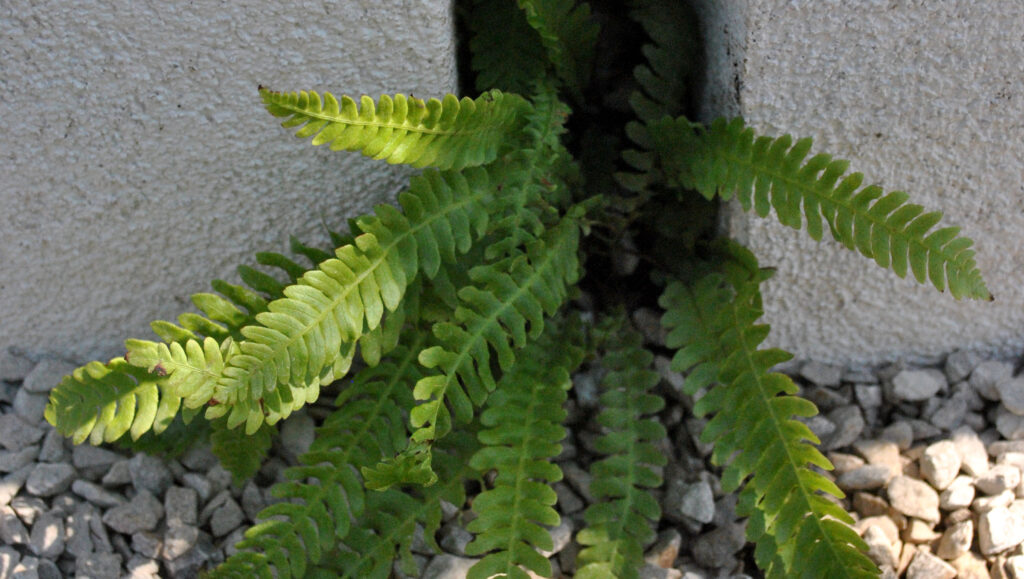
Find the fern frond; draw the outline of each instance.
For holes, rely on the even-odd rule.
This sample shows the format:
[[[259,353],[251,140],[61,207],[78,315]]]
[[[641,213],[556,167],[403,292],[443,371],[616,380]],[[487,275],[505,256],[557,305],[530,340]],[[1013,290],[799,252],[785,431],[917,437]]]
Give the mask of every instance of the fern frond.
[[[557,75],[566,87],[577,92],[588,84],[594,57],[594,50],[599,32],[599,27],[593,18],[588,3],[578,3],[574,0],[517,0],[517,4],[524,11],[528,24],[536,30],[547,53],[547,57],[553,66]]]
[[[849,163],[821,153],[807,158],[812,144],[810,138],[794,142],[788,134],[778,138],[759,137],[738,118],[728,122],[719,118],[707,129],[680,118],[661,120],[651,126],[651,136],[662,159],[663,169],[685,187],[693,188],[709,199],[717,194],[728,201],[734,194],[745,210],[753,209],[764,218],[773,208],[782,224],[799,229],[805,217],[809,235],[817,241],[823,236],[822,218],[827,223],[835,239],[902,277],[910,270],[919,283],[931,282],[940,292],[948,287],[954,298],[970,298],[990,300],[991,296],[976,265],[971,239],[959,235],[958,227],[936,227],[941,218],[941,212],[926,212],[922,206],[907,203],[908,195],[898,191],[885,194],[879,186],[860,187],[864,177],[859,172],[844,176]]]
[[[338,409],[318,428],[316,437],[309,451],[299,458],[302,465],[286,470],[287,482],[276,485],[272,492],[278,497],[289,501],[272,505],[260,513],[261,522],[247,531],[244,540],[238,544],[239,551],[214,572],[213,577],[246,577],[257,571],[274,568],[280,577],[302,576],[309,564],[315,564],[352,530],[351,521],[365,513],[367,497],[358,474],[358,467],[369,465],[394,454],[404,445],[407,435],[405,412],[414,405],[407,384],[420,376],[416,355],[424,337],[418,331],[411,341],[412,349],[399,347],[377,366],[364,369],[355,376],[353,383],[341,392],[336,402]]]
[[[521,352],[515,365],[503,376],[480,418],[483,428],[477,435],[483,446],[470,460],[470,465],[481,473],[497,470],[494,486],[473,499],[473,509],[479,516],[466,528],[478,536],[465,548],[468,555],[488,554],[470,569],[468,579],[484,579],[494,576],[525,579],[529,576],[518,565],[546,577],[551,575],[551,564],[534,549],[553,550],[550,533],[540,525],[558,526],[560,519],[553,507],[557,499],[550,485],[562,478],[561,468],[550,461],[560,453],[565,431],[561,425],[567,414],[562,407],[571,384],[570,374],[582,360],[581,350],[559,332],[546,331],[544,335]]]
[[[651,526],[660,519],[661,509],[649,490],[660,486],[663,478],[651,468],[666,465],[667,459],[654,444],[666,436],[665,428],[650,416],[664,407],[664,399],[650,392],[659,381],[658,374],[649,369],[654,356],[642,347],[642,338],[632,329],[624,331],[625,322],[620,318],[606,334],[612,340],[600,362],[609,370],[602,382],[601,411],[596,421],[608,431],[596,442],[597,450],[607,456],[590,467],[593,478],[590,489],[596,501],[585,512],[586,527],[576,537],[582,548],[577,559],[577,576],[581,579],[603,577],[634,578],[643,564],[643,545],[655,535]]]
[[[299,127],[295,136],[302,138],[312,137],[313,145],[328,144],[332,150],[358,151],[367,156],[393,163],[403,163],[418,167],[433,167],[441,169],[456,169],[488,163],[496,158],[500,150],[511,141],[521,125],[520,118],[526,103],[520,96],[494,91],[486,93],[475,99],[465,97],[460,100],[450,93],[441,100],[425,100],[398,94],[392,96],[382,95],[376,104],[369,96],[362,96],[358,105],[351,97],[342,96],[340,103],[331,93],[320,94],[314,91],[279,93],[260,87],[260,93],[267,110],[276,117],[286,117],[283,126],[288,128]]]
[[[629,15],[642,25],[652,43],[643,45],[642,50],[646,63],[634,69],[634,76],[643,91],[635,93],[630,98],[631,106],[641,121],[649,122],[657,120],[666,115],[674,117],[685,113],[690,87],[696,73],[695,66],[701,49],[696,16],[691,7],[682,2],[667,2],[663,0],[644,0],[636,2]]]
[[[809,467],[833,468],[813,445],[819,441],[807,427],[792,416],[813,416],[817,411],[813,404],[794,395],[798,389],[786,376],[768,371],[790,355],[776,349],[758,350],[769,328],[755,323],[762,313],[758,284],[771,274],[759,269],[752,254],[733,244],[721,270],[701,277],[690,286],[676,281],[668,285],[659,302],[666,311],[661,324],[668,330],[667,346],[678,349],[672,361],[673,370],[689,373],[684,389],[692,395],[705,386],[712,386],[693,408],[698,416],[713,414],[700,439],[714,444],[713,463],[726,465],[722,478],[723,491],[732,492],[746,482],[747,505],[760,513],[748,528],[748,539],[758,542],[759,564],[773,577],[809,576],[820,577],[877,577],[877,569],[864,553],[866,545],[848,525],[853,521],[843,509],[822,495],[844,496],[831,481]],[[768,550],[786,554],[782,559],[767,557]]]
[[[223,419],[209,423],[213,426],[210,436],[211,450],[226,470],[231,473],[234,483],[239,487],[243,485],[245,481],[255,475],[268,455],[276,429],[268,424],[264,424],[252,435],[246,434],[242,429],[228,429]]]
[[[71,437],[76,445],[88,440],[95,445],[116,440],[128,432],[134,440],[149,431],[162,432],[177,415],[181,405],[181,398],[173,393],[163,377],[127,363],[123,358],[115,358],[108,363],[92,362],[73,371],[71,375],[64,377],[59,385],[51,391],[45,414],[46,420],[65,436]]]
[[[526,95],[531,92],[536,82],[544,78],[547,73],[546,51],[537,34],[527,22],[523,14],[514,3],[504,0],[477,0],[472,8],[468,18],[468,26],[473,35],[469,44],[471,55],[471,67],[476,74],[475,87],[479,92],[494,89]]]

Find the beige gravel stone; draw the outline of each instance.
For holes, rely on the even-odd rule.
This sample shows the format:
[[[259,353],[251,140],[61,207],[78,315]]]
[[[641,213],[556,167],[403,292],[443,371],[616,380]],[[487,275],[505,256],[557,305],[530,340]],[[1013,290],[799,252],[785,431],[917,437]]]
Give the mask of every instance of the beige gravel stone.
[[[932,554],[926,551],[918,550],[906,572],[906,579],[953,579],[956,575],[956,570],[949,564]]]
[[[915,517],[930,523],[936,523],[940,520],[939,507],[939,497],[937,492],[925,482],[905,476],[897,476],[891,480],[887,488],[889,502],[896,510],[910,517]]]
[[[945,439],[928,446],[925,450],[919,462],[922,475],[937,490],[944,490],[957,476],[961,467],[961,461],[960,456],[954,443]]]
[[[950,560],[956,559],[969,551],[972,544],[974,533],[974,525],[972,520],[967,520],[950,527],[944,532],[936,550],[936,555],[943,559]]]
[[[1005,507],[998,507],[979,515],[978,537],[980,550],[983,555],[991,555],[1009,550],[1024,542],[1024,521]]]

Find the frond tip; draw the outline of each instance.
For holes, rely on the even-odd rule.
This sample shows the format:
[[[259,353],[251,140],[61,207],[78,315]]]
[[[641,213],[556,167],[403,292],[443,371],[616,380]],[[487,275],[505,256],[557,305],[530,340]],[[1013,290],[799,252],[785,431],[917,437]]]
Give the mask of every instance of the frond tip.
[[[260,87],[260,94],[267,109],[273,116],[286,118],[282,125],[288,128],[299,127],[295,136],[302,138],[312,137],[313,145],[329,144],[331,150],[359,151],[367,156],[393,163],[403,163],[418,167],[435,167],[441,169],[456,169],[483,164],[495,160],[501,147],[509,142],[521,124],[520,118],[527,101],[516,95],[492,91],[473,99],[448,94],[442,100],[434,99],[425,100],[401,94],[381,96],[376,104],[369,96],[361,96],[358,104],[350,96],[342,96],[340,102],[331,94],[312,91],[281,93]]]
[[[822,218],[827,223],[834,238],[851,250],[855,250],[903,278],[909,269],[919,283],[931,282],[940,292],[949,289],[954,298],[992,299],[975,261],[972,240],[959,235],[958,227],[936,227],[943,215],[939,212],[928,212],[920,205],[907,203],[909,195],[899,191],[886,193],[876,185],[861,187],[863,175],[859,173],[846,174],[849,163],[824,154],[808,157],[812,142],[807,138],[794,141],[788,134],[776,139],[757,135],[738,118],[728,121],[719,118],[706,129],[681,117],[677,119],[665,118],[649,126],[649,133],[660,156],[666,175],[680,185],[696,189],[709,200],[716,194],[727,200],[735,195],[745,210],[753,209],[764,218],[773,208],[782,224],[799,229],[805,217],[809,235],[817,241],[823,236]]]

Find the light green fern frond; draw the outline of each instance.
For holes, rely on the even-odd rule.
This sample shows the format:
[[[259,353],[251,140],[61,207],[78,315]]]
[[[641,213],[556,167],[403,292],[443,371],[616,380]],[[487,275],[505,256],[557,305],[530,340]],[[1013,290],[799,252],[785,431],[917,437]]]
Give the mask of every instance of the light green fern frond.
[[[260,92],[267,110],[276,117],[287,117],[283,127],[300,127],[295,136],[302,138],[312,137],[313,145],[329,144],[332,150],[360,151],[367,156],[393,163],[403,163],[418,167],[433,167],[441,169],[457,169],[487,163],[495,159],[502,148],[512,142],[521,123],[520,118],[526,103],[520,96],[494,91],[485,93],[476,99],[465,97],[460,100],[450,93],[441,100],[433,99],[425,100],[398,94],[393,97],[382,94],[377,104],[368,96],[362,96],[358,105],[351,97],[343,96],[340,102],[330,93],[324,93],[322,98],[316,91],[277,93],[261,87]]]
[[[773,208],[782,224],[799,229],[806,217],[807,231],[817,241],[823,236],[822,219],[827,223],[835,239],[902,277],[910,270],[919,283],[931,282],[940,292],[948,287],[954,298],[992,299],[975,261],[972,240],[959,235],[959,227],[935,227],[943,215],[939,212],[926,212],[922,206],[907,203],[909,196],[901,191],[886,193],[878,186],[861,187],[863,176],[859,173],[845,175],[849,163],[821,153],[807,158],[812,144],[810,138],[794,142],[788,134],[778,138],[758,137],[738,119],[728,122],[719,118],[707,129],[683,119],[666,119],[651,125],[650,135],[660,156],[663,170],[684,187],[695,189],[709,199],[717,194],[729,200],[734,194],[746,211],[753,207],[758,216],[766,216]]]
[[[704,443],[714,443],[713,462],[726,466],[721,479],[724,492],[732,492],[745,483],[746,506],[760,514],[748,528],[748,538],[758,543],[758,563],[772,577],[877,577],[877,567],[865,556],[866,546],[852,528],[849,514],[823,494],[840,497],[844,495],[831,481],[810,467],[833,468],[813,445],[819,442],[806,425],[792,417],[814,415],[817,411],[813,404],[794,395],[798,389],[786,376],[770,372],[770,368],[790,357],[784,351],[758,349],[769,328],[755,323],[762,313],[758,284],[771,274],[759,269],[752,254],[732,244],[722,269],[701,277],[690,286],[676,280],[667,287],[659,302],[666,311],[661,324],[669,331],[666,346],[679,349],[672,360],[672,369],[688,373],[685,390],[692,395],[708,385],[712,387],[693,408],[698,416],[713,414],[700,438]]]
[[[404,446],[407,437],[406,420],[403,413],[414,405],[407,384],[420,376],[416,355],[423,339],[422,332],[410,337],[412,349],[398,347],[377,366],[359,371],[351,384],[340,393],[337,401],[338,409],[317,428],[317,435],[309,451],[300,457],[301,466],[286,470],[287,482],[276,485],[272,492],[286,501],[274,504],[260,513],[261,522],[247,531],[244,540],[237,545],[240,550],[214,572],[213,577],[245,577],[273,569],[282,577],[302,577],[309,565],[315,564],[352,530],[351,521],[364,513],[368,501],[357,471],[359,467],[374,464],[383,457],[391,456]]]
[[[570,374],[581,361],[581,350],[559,332],[546,331],[544,335],[521,352],[513,368],[503,375],[479,419],[484,427],[477,435],[483,446],[470,460],[470,466],[483,473],[494,470],[498,473],[492,487],[473,499],[473,509],[479,515],[467,528],[478,536],[465,548],[468,555],[487,555],[470,569],[468,579],[484,579],[495,576],[526,579],[528,575],[518,565],[546,577],[551,575],[551,565],[536,549],[553,550],[551,534],[540,525],[557,526],[561,518],[553,508],[557,498],[550,485],[562,478],[561,469],[550,461],[560,453],[565,431],[561,425],[567,414],[562,407],[571,384]]]
[[[665,466],[667,459],[654,444],[666,436],[665,428],[650,416],[665,407],[663,399],[649,391],[659,382],[658,374],[649,369],[654,356],[642,347],[642,338],[633,330],[624,330],[624,320],[620,319],[603,331],[610,342],[601,363],[609,370],[602,382],[601,409],[596,421],[607,430],[596,442],[597,451],[607,456],[589,467],[593,478],[589,489],[596,501],[585,512],[586,527],[576,537],[583,548],[577,557],[577,578],[584,579],[614,577],[622,579],[635,578],[643,564],[643,545],[655,535],[651,526],[660,519],[661,509],[649,490],[661,486],[662,480],[653,467]]]

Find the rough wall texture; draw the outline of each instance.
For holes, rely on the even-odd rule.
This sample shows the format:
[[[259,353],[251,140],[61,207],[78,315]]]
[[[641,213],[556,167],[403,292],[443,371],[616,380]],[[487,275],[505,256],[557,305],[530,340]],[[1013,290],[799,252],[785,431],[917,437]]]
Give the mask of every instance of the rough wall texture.
[[[405,173],[351,153],[331,153],[294,138],[262,109],[256,88],[260,84],[283,90],[310,88],[340,93],[439,95],[453,90],[455,78],[451,8],[448,0],[281,2],[195,0],[190,2],[8,0],[0,4],[0,155],[4,164],[0,190],[0,349],[15,345],[31,354],[51,353],[79,360],[119,353],[124,337],[149,337],[148,321],[173,318],[189,308],[188,295],[209,289],[208,280],[219,277],[235,282],[234,266],[253,262],[255,250],[285,251],[290,233],[308,242],[326,240],[323,225],[341,229],[346,219],[388,198],[404,183]]]
[[[945,212],[947,222],[958,225],[977,242],[978,263],[996,299],[994,303],[956,302],[949,296],[897,277],[830,240],[818,247],[806,234],[733,210],[726,224],[733,235],[750,244],[764,264],[778,269],[765,291],[766,318],[773,328],[772,344],[792,351],[799,357],[850,363],[937,357],[960,347],[1008,354],[1024,347],[1024,36],[1024,3],[1014,0],[926,2],[807,0],[698,2],[710,48],[706,116],[740,113],[762,134],[812,136],[817,150],[851,160],[851,167],[888,190],[906,190],[914,201]]]

